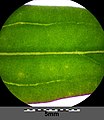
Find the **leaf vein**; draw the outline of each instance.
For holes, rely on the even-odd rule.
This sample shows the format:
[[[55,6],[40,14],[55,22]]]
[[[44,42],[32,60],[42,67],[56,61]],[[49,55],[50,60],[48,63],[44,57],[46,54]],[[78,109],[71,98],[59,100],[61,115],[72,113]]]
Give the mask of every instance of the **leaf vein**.
[[[49,84],[52,83],[56,83],[65,81],[67,80],[61,80],[57,79],[59,80],[55,80],[41,83],[29,84],[21,84],[17,83],[9,82],[3,80],[4,83],[10,85],[12,85],[20,87],[29,87],[27,86],[31,87],[35,87],[41,85]]]
[[[19,55],[65,55],[63,54],[67,55],[71,55],[75,54],[79,55],[88,54],[103,54],[104,52],[104,50],[100,51],[99,50],[97,51],[74,51],[70,52],[72,51],[68,52],[2,52],[1,51],[0,56],[8,55],[6,56]]]
[[[41,23],[27,22],[17,22],[8,24],[3,26],[3,28],[12,26],[17,25],[29,25],[42,26],[49,26],[54,25],[66,23],[64,24],[71,24],[84,25],[97,26],[91,23],[79,22],[74,22],[70,21],[72,22],[68,21],[70,22],[63,22],[49,23]]]

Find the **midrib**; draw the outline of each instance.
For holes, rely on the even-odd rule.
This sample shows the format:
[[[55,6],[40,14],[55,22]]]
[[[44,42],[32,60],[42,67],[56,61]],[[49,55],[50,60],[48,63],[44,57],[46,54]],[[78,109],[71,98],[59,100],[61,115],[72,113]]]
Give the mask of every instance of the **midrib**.
[[[0,56],[16,56],[21,55],[19,56],[26,55],[72,55],[77,54],[75,55],[89,54],[103,54],[104,52],[104,50],[101,51],[101,50],[97,51],[77,51],[63,52],[2,52],[1,51]]]

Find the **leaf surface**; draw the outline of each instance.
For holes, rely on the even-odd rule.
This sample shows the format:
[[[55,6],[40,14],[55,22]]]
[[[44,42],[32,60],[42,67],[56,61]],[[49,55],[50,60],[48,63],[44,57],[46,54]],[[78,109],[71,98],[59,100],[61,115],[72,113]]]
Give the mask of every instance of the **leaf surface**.
[[[21,100],[27,103],[40,102],[44,102],[53,100],[65,97],[69,97],[79,95],[92,93],[97,87],[101,81],[104,75],[104,32],[95,17],[85,9],[81,8],[67,7],[59,7],[37,6],[23,6],[11,15],[2,28],[0,35],[0,75],[2,79],[10,91],[17,97]]]

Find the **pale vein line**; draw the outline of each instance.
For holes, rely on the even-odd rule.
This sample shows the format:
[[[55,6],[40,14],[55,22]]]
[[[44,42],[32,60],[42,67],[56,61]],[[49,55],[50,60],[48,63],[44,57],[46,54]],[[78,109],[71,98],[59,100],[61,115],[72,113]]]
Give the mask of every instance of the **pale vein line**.
[[[9,82],[3,80],[4,83],[10,85],[19,86],[24,87],[22,86],[27,87],[25,86],[29,87],[27,86],[32,87],[33,87],[46,84],[54,83],[66,81],[67,80],[56,80],[42,83],[29,84],[21,84]]]
[[[4,55],[8,56],[12,56],[21,55],[19,56],[26,55],[69,55],[73,54],[71,55],[76,54],[80,55],[83,54],[81,55],[86,54],[100,54],[104,53],[104,51],[71,51],[73,52],[69,51],[71,52],[10,52],[12,53],[8,52],[4,52],[0,53],[0,56],[6,56]]]
[[[40,23],[36,23],[26,22],[15,22],[17,23],[7,24],[9,25],[5,25],[2,27],[7,27],[17,25],[36,25],[45,26],[49,26],[54,24],[56,23],[48,23],[50,24],[46,23],[48,24],[43,23],[45,24]]]
[[[69,24],[77,24],[81,25],[79,24],[89,25],[93,25],[93,26],[95,25],[91,23],[79,22],[72,22],[68,21],[70,22],[63,22],[49,23],[39,23],[25,22],[17,22],[6,25],[3,26],[3,28],[12,26],[17,25],[30,25],[43,26],[49,26],[59,24],[64,24],[62,23]]]

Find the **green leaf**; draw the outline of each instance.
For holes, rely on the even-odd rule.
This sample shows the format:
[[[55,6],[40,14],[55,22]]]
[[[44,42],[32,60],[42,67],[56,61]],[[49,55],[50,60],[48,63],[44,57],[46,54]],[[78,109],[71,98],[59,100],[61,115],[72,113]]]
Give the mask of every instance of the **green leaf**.
[[[94,16],[85,9],[81,8],[68,7],[32,6],[22,6],[11,15],[6,22],[2,28],[0,35],[0,75],[5,84],[10,91],[18,98],[24,102],[28,103],[41,102],[45,102],[50,101],[61,98],[75,96],[79,95],[92,93],[97,87],[101,81],[104,75],[104,32],[100,25]]]

